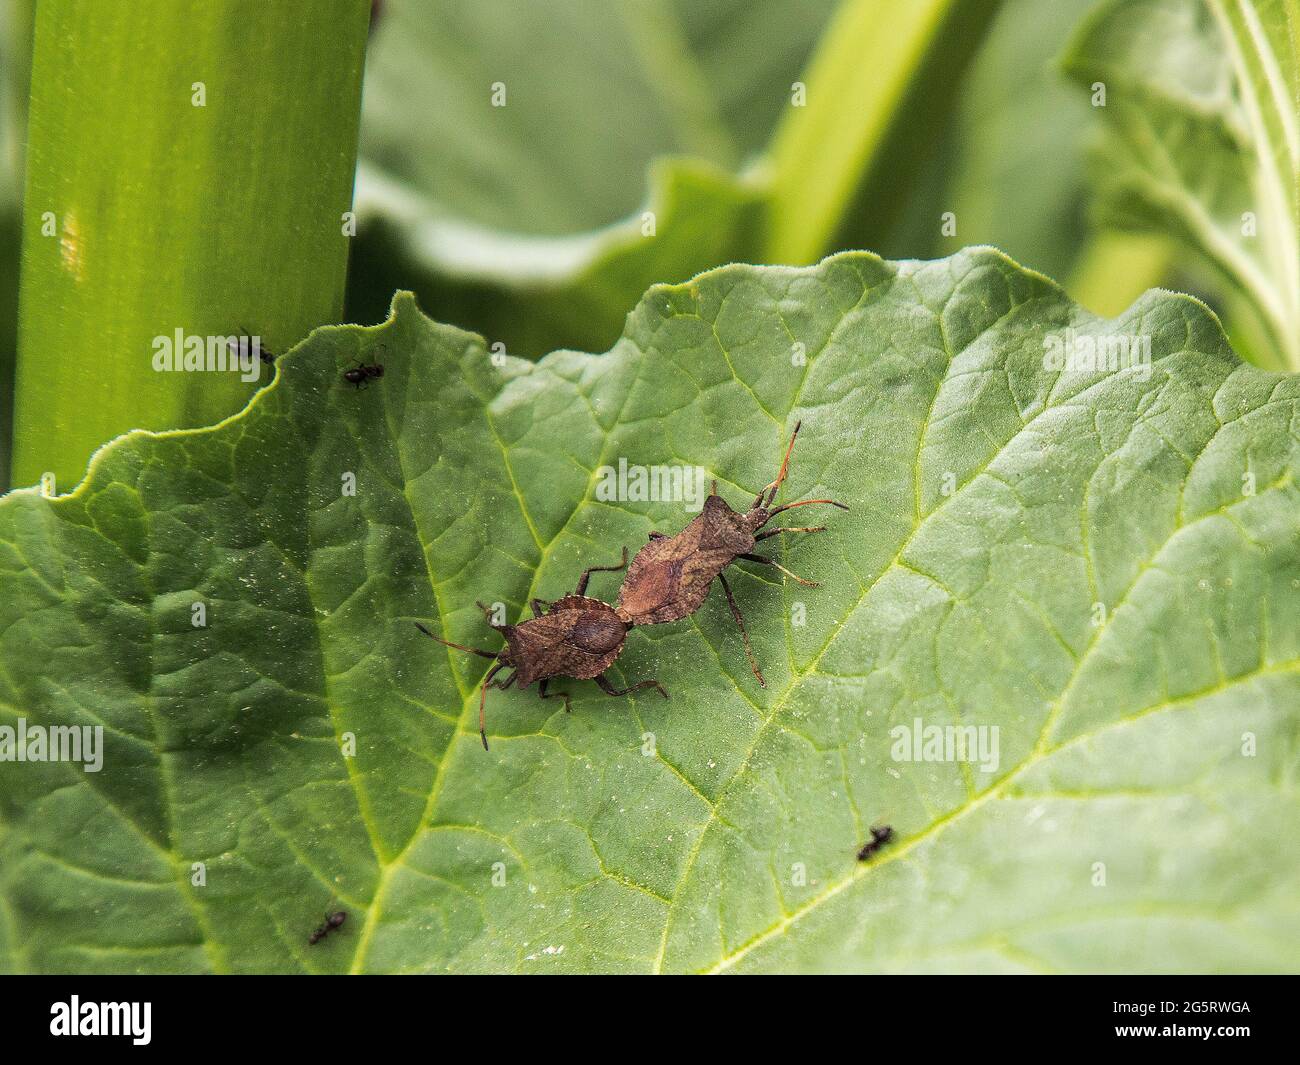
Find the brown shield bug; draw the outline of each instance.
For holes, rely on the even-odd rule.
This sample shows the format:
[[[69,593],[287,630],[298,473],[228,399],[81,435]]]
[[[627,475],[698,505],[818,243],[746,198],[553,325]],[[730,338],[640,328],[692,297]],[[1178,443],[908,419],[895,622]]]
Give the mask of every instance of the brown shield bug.
[[[772,518],[788,509],[809,504],[828,504],[848,511],[847,505],[828,499],[804,500],[773,507],[774,497],[787,474],[790,458],[801,423],[796,424],[776,479],[760,491],[748,511],[738,514],[716,492],[716,481],[699,515],[674,537],[651,532],[651,541],[634,556],[618,597],[617,614],[631,626],[671,622],[695,613],[707,596],[713,579],[719,579],[734,618],[739,627],[752,670],[762,687],[766,684],[749,643],[744,620],[722,571],[735,560],[742,559],[773,567],[802,584],[815,587],[817,583],[800,578],[770,558],[752,553],[755,543],[784,532],[821,532],[825,526],[763,529]]]
[[[538,680],[540,698],[561,697],[568,712],[570,697],[567,692],[548,692],[547,685],[551,678],[594,679],[599,687],[610,696],[622,696],[652,686],[666,699],[669,695],[657,680],[651,679],[617,690],[603,674],[621,653],[629,626],[608,603],[584,595],[592,572],[621,570],[627,566],[627,551],[624,547],[619,566],[593,566],[583,572],[574,593],[549,604],[535,598],[530,603],[534,616],[516,625],[498,625],[492,622],[490,608],[479,602],[491,627],[503,635],[507,644],[499,653],[468,647],[442,639],[417,622],[416,627],[437,642],[496,662],[483,678],[480,696],[480,733],[484,748],[488,749],[485,727],[486,690],[491,686],[503,691],[513,684],[522,689]],[[511,666],[515,671],[503,680],[493,680],[498,672]]]

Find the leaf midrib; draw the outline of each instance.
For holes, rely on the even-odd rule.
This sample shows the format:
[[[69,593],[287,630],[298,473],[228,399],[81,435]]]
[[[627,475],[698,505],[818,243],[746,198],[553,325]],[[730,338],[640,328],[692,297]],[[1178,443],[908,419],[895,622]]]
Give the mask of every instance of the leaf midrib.
[[[750,939],[703,972],[712,975],[732,967],[748,953],[806,916],[809,912],[838,895],[870,873],[891,862],[899,860],[956,821],[1002,795],[1015,780],[1048,758],[1077,744],[1091,740],[1112,729],[1124,727],[1153,714],[1208,698],[1261,677],[1300,672],[1300,659],[1293,659],[1273,666],[1262,667],[1223,681],[1212,687],[1164,701],[1136,712],[1130,716],[1106,723],[1091,731],[1078,734],[1042,752],[1036,750],[999,780],[977,796],[940,817],[916,835],[900,841],[871,862],[857,864],[849,875],[836,882],[775,924]]]

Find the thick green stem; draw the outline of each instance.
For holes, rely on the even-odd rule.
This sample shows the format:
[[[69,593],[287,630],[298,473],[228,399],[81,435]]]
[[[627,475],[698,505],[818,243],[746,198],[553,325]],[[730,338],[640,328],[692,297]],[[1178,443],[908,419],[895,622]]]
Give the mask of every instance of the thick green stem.
[[[17,305],[21,215],[20,210],[30,62],[30,41],[36,0],[0,0],[0,493],[8,489],[9,481],[13,391],[17,344]]]
[[[835,246],[837,234],[848,228],[858,240],[884,232],[919,170],[967,64],[1001,4],[995,0],[845,0],[812,61],[806,81],[806,100],[794,100],[774,138],[772,157],[774,185],[766,253],[769,263],[810,264]]]
[[[245,331],[261,335],[270,351],[283,350],[315,327],[341,317],[347,253],[346,213],[350,211],[369,3],[365,0],[320,0],[299,4],[244,0],[42,0],[36,16],[25,201],[12,482],[27,485],[52,472],[61,491],[73,487],[97,446],[131,428],[178,428],[211,423],[241,408],[257,385],[235,371],[159,372],[164,339],[221,337]]]

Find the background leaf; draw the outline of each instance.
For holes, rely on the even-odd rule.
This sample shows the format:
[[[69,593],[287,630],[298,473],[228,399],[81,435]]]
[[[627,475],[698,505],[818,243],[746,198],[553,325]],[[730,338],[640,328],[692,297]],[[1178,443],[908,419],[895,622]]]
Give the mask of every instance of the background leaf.
[[[1085,142],[1092,125],[1092,110],[1073,84],[1061,75],[1057,60],[1074,27],[1096,0],[1073,0],[1047,5],[1031,0],[1011,0],[1003,5],[955,101],[955,148],[945,167],[946,208],[955,212],[961,242],[991,244],[1053,278],[1069,277],[1079,249],[1090,237],[1084,211],[1088,190],[1085,169]],[[1114,311],[1125,308],[1145,286],[1141,286]]]
[[[325,328],[281,361],[280,377],[242,415],[210,430],[132,435],[99,452],[88,482],[64,499],[17,491],[0,503],[0,722],[104,724],[107,761],[98,775],[61,763],[0,763],[0,967],[25,971],[858,970],[1277,970],[1291,968],[1300,854],[1277,843],[1296,833],[1295,740],[1300,703],[1300,510],[1295,479],[1298,380],[1238,364],[1213,316],[1194,299],[1153,291],[1113,322],[1078,309],[1051,283],[984,249],[929,264],[842,254],[810,269],[732,267],[647,293],[612,352],[493,364],[480,338],[425,320],[405,296],[382,328]],[[782,561],[824,586],[805,589],[738,566],[734,582],[770,686],[757,689],[717,590],[693,619],[632,632],[616,679],[661,678],[673,698],[610,699],[576,681],[572,715],[522,692],[492,693],[487,754],[474,733],[480,661],[445,651],[414,630],[423,618],[454,640],[490,642],[473,599],[523,604],[570,589],[578,572],[685,520],[680,503],[596,502],[592,490],[604,464],[697,464],[738,504],[770,479],[794,419],[805,422],[785,499],[829,491],[854,505],[821,536],[789,539]],[[924,722],[1000,726],[999,766],[895,761],[891,728]],[[1146,334],[1155,359],[1150,374],[1045,371],[1044,338],[1068,327],[1084,335]],[[383,351],[385,378],[358,394],[339,379],[354,357]],[[895,825],[900,839],[868,865],[853,854],[877,819]],[[351,913],[345,929],[313,948],[305,939],[332,900]],[[602,574],[591,591],[612,599],[618,577]],[[191,625],[194,601],[208,605],[207,627]],[[206,887],[192,886],[192,862],[206,862]]]
[[[395,0],[384,8],[368,62],[357,200],[362,226],[353,250],[348,316],[361,322],[382,318],[394,288],[414,288],[434,317],[479,331],[514,354],[532,358],[560,346],[602,351],[618,338],[627,311],[651,283],[680,280],[729,261],[812,261],[836,247],[874,246],[897,219],[898,168],[920,168],[934,148],[926,123],[938,123],[997,3],[962,5],[936,0],[902,30],[890,21],[894,7],[879,0],[717,0],[707,3],[584,0],[555,6],[515,0],[484,6],[460,0]],[[795,81],[809,77],[807,108],[791,106]],[[492,106],[493,85],[505,86],[505,106]]]
[[[663,155],[689,155],[731,170],[765,146],[771,127],[789,100],[789,84],[815,43],[831,1],[762,0],[757,3],[606,2],[583,0],[550,6],[515,0],[485,6],[460,0],[399,0],[386,6],[377,28],[366,85],[364,155],[372,165],[421,193],[460,221],[519,235],[560,236],[584,232],[622,221],[643,204],[647,166]],[[505,94],[493,105],[493,87],[499,83]],[[760,60],[752,65],[737,63],[741,55]]]
[[[795,264],[811,262],[837,247],[878,247],[916,193],[899,174],[925,170],[966,68],[999,8],[999,3],[964,4],[957,0],[923,0],[901,7],[886,0],[847,0],[840,8],[809,68],[807,106],[790,108],[777,131],[772,149],[773,186],[764,261]],[[941,221],[934,217],[925,220],[936,231]]]
[[[1109,225],[1167,231],[1212,269],[1230,307],[1247,318],[1239,339],[1254,360],[1275,368],[1300,369],[1300,51],[1300,7],[1292,0],[1109,0],[1084,23],[1065,57],[1066,68],[1085,86],[1105,82],[1109,137],[1103,142],[1094,169],[1101,196],[1100,209]]]
[[[551,6],[516,0],[484,5],[457,0],[395,0],[385,6],[368,58],[357,203],[362,224],[353,252],[348,310],[353,321],[382,319],[394,289],[414,287],[438,319],[473,327],[514,354],[535,357],[562,345],[602,351],[619,336],[627,309],[656,281],[684,278],[721,263],[759,257],[759,187],[743,168],[764,145],[835,0],[722,0],[709,4],[590,0]],[[492,107],[492,86],[505,85],[505,106]],[[654,213],[653,235],[647,236],[642,213]]]

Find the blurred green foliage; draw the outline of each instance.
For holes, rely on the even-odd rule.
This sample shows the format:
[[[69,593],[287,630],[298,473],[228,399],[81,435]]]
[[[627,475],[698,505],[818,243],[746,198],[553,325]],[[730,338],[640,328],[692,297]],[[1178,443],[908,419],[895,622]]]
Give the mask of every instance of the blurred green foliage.
[[[352,321],[382,319],[394,289],[413,288],[428,312],[528,358],[562,347],[602,351],[621,333],[624,315],[650,283],[680,281],[726,261],[796,262],[859,246],[898,258],[927,258],[986,243],[1065,283],[1085,307],[1115,315],[1152,284],[1188,289],[1212,302],[1245,358],[1284,366],[1300,296],[1289,266],[1299,226],[1267,182],[1286,190],[1288,151],[1275,152],[1274,170],[1252,163],[1287,141],[1287,117],[1248,106],[1268,97],[1268,71],[1295,83],[1295,0],[1257,0],[1239,9],[1214,0],[919,1],[904,12],[885,0],[581,0],[546,6],[527,0],[386,0],[370,39],[345,312]],[[359,55],[364,0],[315,8],[312,27],[252,0],[210,2],[195,23],[187,5],[126,8],[151,28],[115,45],[99,30],[127,24],[77,0],[53,0],[41,9],[51,25],[96,27],[101,52],[71,51],[42,79],[95,87],[84,137],[36,97],[37,141],[78,146],[45,158],[35,183],[44,201],[100,174],[106,190],[131,187],[133,207],[113,196],[112,270],[89,303],[59,292],[60,269],[34,249],[28,316],[33,354],[23,363],[18,437],[24,483],[53,463],[65,487],[94,447],[125,427],[198,425],[239,409],[247,387],[141,370],[142,344],[177,324],[199,333],[250,328],[276,349],[295,343],[312,325],[342,317],[339,218],[350,180],[348,104]],[[0,476],[7,465],[15,347],[17,194],[26,99],[26,51],[35,0],[5,0],[0,152]],[[1241,151],[1188,155],[1176,211],[1161,211],[1128,180],[1143,170],[1141,115],[1157,116],[1156,141],[1188,131],[1188,73],[1222,86],[1213,121]],[[206,131],[176,125],[157,95],[161,80],[209,63],[217,92]],[[1184,223],[1206,210],[1222,232],[1242,200],[1267,204],[1267,239],[1234,259]],[[127,90],[149,123],[131,126],[136,147],[114,150],[92,130]],[[127,61],[100,92],[100,58],[108,47],[168,53],[167,65]],[[1111,108],[1091,107],[1082,80],[1097,63],[1114,82]],[[1125,67],[1119,59],[1148,38],[1161,42],[1148,72]],[[1249,9],[1272,53],[1256,55],[1236,24]],[[97,398],[64,411],[64,401],[90,381]],[[274,49],[280,33],[312,46]],[[1213,55],[1198,67],[1177,56]]]
[[[0,492],[8,486],[12,434],[13,384],[16,364],[21,213],[21,193],[30,61],[30,38],[36,0],[0,0]]]

